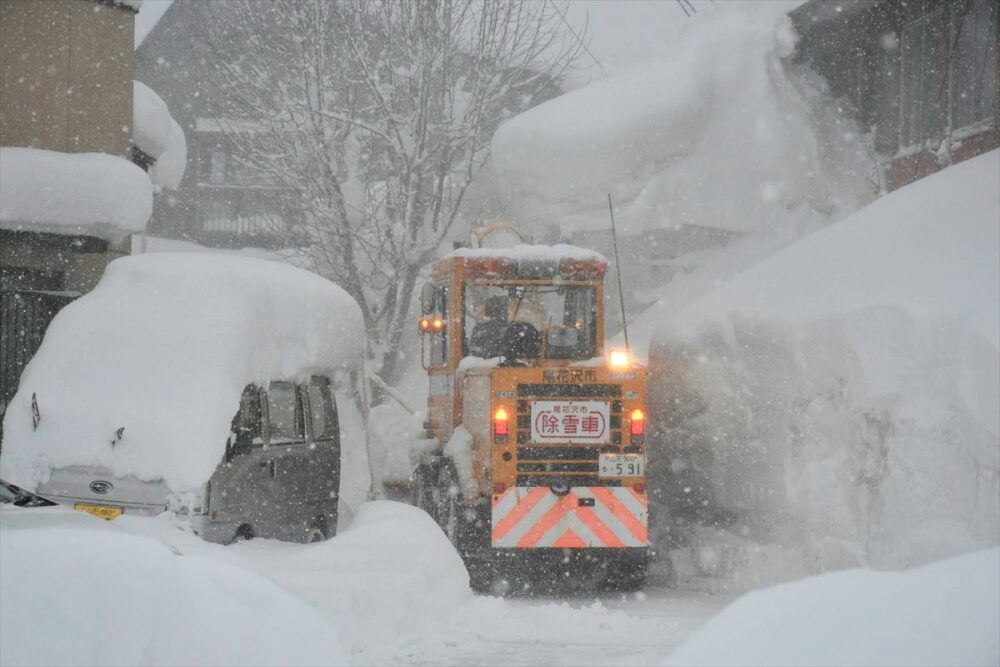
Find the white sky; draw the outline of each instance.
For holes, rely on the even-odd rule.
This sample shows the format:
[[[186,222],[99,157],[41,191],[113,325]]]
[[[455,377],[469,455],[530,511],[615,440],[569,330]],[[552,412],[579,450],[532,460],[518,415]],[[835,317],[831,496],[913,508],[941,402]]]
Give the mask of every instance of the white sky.
[[[587,69],[583,72],[581,84],[590,79],[601,79],[607,74],[614,74],[654,55],[660,46],[674,39],[683,27],[687,17],[676,0],[572,0],[567,11],[567,19],[576,31],[586,23],[589,36],[589,50],[603,66],[602,71],[586,53],[581,57],[580,66]],[[705,4],[705,0],[695,0],[695,6]]]
[[[137,15],[135,25],[135,46],[138,47],[146,36],[169,6],[173,0],[145,0],[142,5]]]
[[[605,68],[603,72],[586,53],[581,57],[580,65],[584,70],[579,76],[578,86],[590,79],[604,78],[605,72],[614,73],[654,54],[658,46],[676,36],[686,19],[684,12],[676,0],[571,0],[565,16],[573,29],[579,32],[586,22],[590,50]],[[135,43],[137,47],[174,0],[145,0],[136,18]],[[693,0],[695,5],[704,4],[707,0]]]

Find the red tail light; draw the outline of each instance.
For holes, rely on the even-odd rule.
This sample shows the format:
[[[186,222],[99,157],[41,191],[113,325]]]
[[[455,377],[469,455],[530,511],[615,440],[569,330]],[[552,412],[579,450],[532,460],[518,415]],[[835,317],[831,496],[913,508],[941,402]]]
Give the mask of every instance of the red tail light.
[[[498,436],[506,436],[508,433],[508,414],[505,408],[501,407],[496,410],[494,421],[494,433]]]
[[[506,484],[502,482],[495,482],[493,486],[494,494],[498,495],[503,493],[506,488]]]
[[[646,489],[645,483],[641,482],[637,482],[632,487],[634,491],[641,494],[645,493]]]
[[[644,432],[645,416],[642,410],[636,409],[632,411],[630,416],[631,420],[630,433],[634,436],[642,436]]]

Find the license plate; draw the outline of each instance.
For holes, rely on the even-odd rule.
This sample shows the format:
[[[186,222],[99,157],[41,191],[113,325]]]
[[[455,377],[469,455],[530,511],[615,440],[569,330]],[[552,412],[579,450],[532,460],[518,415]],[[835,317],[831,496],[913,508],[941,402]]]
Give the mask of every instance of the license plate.
[[[123,514],[123,509],[118,507],[95,505],[80,503],[74,504],[74,509],[88,513],[103,519],[110,520],[114,519]]]
[[[640,454],[599,454],[599,477],[604,478],[635,477],[644,476],[644,457]]]

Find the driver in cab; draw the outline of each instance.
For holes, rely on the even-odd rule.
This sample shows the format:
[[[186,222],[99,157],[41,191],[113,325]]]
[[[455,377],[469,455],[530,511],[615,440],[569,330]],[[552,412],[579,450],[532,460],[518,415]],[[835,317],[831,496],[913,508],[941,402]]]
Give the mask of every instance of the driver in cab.
[[[489,359],[501,356],[504,352],[503,347],[505,334],[508,326],[508,302],[506,297],[500,296],[492,296],[486,300],[484,308],[484,319],[476,324],[469,339],[469,350],[472,355],[485,359]]]

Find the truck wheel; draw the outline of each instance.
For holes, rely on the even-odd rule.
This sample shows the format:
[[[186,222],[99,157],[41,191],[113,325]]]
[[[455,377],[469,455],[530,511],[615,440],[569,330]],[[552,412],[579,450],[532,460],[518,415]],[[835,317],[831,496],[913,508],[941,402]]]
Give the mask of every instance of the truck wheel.
[[[435,498],[434,480],[431,478],[430,471],[426,466],[422,465],[416,468],[414,472],[412,486],[412,504],[429,514],[434,521],[440,525],[439,512],[438,504]]]
[[[449,539],[456,547],[460,547],[464,531],[461,494],[459,490],[457,476],[453,467],[450,463],[440,467],[436,487],[437,512],[438,522]]]

